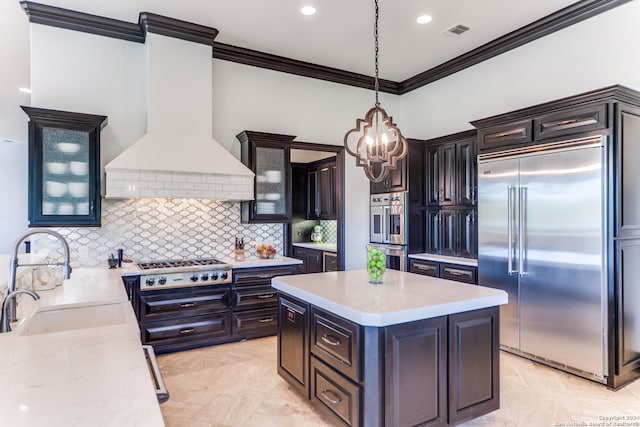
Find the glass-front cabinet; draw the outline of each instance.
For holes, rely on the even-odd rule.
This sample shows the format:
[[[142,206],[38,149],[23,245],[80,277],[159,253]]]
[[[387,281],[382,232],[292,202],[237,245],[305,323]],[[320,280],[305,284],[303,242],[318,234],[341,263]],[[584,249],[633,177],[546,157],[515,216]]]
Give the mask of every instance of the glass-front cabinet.
[[[107,122],[107,117],[103,116],[37,108],[22,106],[29,117],[29,227],[64,226],[100,226],[100,132]]]
[[[292,136],[250,131],[244,131],[236,136],[241,143],[241,158],[243,163],[255,173],[254,192],[254,201],[242,202],[241,207],[241,217],[243,223],[285,223],[291,221],[291,188],[290,165],[290,143],[296,137]]]

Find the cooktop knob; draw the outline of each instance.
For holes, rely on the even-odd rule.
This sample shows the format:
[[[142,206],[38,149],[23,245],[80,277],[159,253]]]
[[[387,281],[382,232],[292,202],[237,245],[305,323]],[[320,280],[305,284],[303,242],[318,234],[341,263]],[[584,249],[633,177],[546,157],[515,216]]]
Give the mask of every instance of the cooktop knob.
[[[211,280],[216,281],[214,280],[218,280],[218,273],[216,272],[212,272],[211,275]]]
[[[166,284],[167,280],[166,277],[162,276],[163,277],[159,277],[158,280],[159,285],[163,285]]]
[[[201,280],[206,281],[210,280],[209,279],[209,274],[207,273],[203,273],[201,276]]]
[[[197,274],[193,274],[192,276],[191,274],[190,280],[193,282],[197,282],[199,278],[199,275]]]
[[[150,277],[146,278],[146,285],[149,286],[153,286],[155,283],[155,278],[153,277]]]
[[[228,273],[223,271],[223,272],[220,273],[220,279],[226,279],[228,277]]]

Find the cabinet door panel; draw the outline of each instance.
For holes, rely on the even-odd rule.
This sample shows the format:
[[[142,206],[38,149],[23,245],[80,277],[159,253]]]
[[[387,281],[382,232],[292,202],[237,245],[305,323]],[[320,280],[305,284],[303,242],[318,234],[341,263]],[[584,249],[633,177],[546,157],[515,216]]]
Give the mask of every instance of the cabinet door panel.
[[[456,144],[447,144],[442,147],[440,174],[440,205],[451,205],[455,204],[456,178]]]
[[[319,217],[323,219],[331,219],[333,210],[333,197],[331,171],[331,165],[321,167],[318,171],[319,177],[319,192],[318,196],[319,204]]]
[[[616,270],[617,320],[616,328],[618,345],[616,363],[616,375],[624,376],[629,374],[633,375],[633,371],[640,368],[640,333],[639,335],[640,315],[638,308],[640,304],[640,240],[630,240],[616,242]]]
[[[320,203],[318,195],[319,189],[319,185],[318,170],[313,170],[308,172],[307,179],[308,186],[307,195],[307,219],[315,219],[319,218],[320,212]]]
[[[476,201],[476,197],[475,193],[477,176],[476,175],[476,166],[477,162],[475,152],[475,138],[457,143],[457,163],[456,172],[457,176],[456,201],[457,205],[474,205]]]
[[[477,255],[477,213],[475,209],[463,209],[458,211],[458,217],[456,233],[458,244],[456,254],[457,256],[469,258],[475,258]]]
[[[436,147],[427,147],[425,150],[425,180],[426,202],[428,206],[440,206],[440,163],[441,151],[439,147],[435,146]]]
[[[440,425],[447,425],[447,407],[445,398],[447,391],[446,357],[447,353],[447,321],[445,316],[406,324],[396,325],[385,328],[386,353],[385,360],[385,384],[386,402],[385,425],[391,426]]]
[[[616,180],[618,205],[617,210],[617,218],[616,237],[640,237],[640,193],[639,189],[640,175],[639,171],[640,157],[640,121],[640,109],[625,108],[617,112],[620,125],[619,133],[621,138],[618,151],[618,175]]]
[[[440,254],[450,256],[455,256],[457,249],[457,226],[456,222],[457,218],[457,212],[452,210],[440,210],[440,218],[439,225],[441,229],[442,241]]]
[[[309,398],[309,341],[308,337],[309,325],[309,309],[308,304],[287,295],[279,294],[278,313],[278,374],[294,387],[303,393],[305,397]]]
[[[307,273],[318,273],[323,271],[323,260],[322,251],[312,249],[308,249],[308,258]]]
[[[440,211],[428,210],[426,213],[425,242],[425,248],[427,253],[440,254],[442,249],[442,230],[440,226]]]

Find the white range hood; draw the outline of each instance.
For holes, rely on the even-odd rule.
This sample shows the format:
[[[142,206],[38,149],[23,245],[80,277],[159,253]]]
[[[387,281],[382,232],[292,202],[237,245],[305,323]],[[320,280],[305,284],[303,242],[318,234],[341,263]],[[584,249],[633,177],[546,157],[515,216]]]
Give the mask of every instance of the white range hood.
[[[155,197],[180,198],[205,198],[236,201],[253,199],[254,173],[211,137],[212,131],[212,46],[147,32],[145,44],[147,87],[147,133],[105,166],[107,198],[132,198]]]

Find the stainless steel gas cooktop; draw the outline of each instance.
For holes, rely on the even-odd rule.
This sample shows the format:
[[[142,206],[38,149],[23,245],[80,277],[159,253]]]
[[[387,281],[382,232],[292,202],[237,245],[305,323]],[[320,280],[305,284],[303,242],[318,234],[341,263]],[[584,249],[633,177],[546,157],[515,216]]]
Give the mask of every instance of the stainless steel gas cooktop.
[[[205,259],[167,260],[141,262],[137,264],[141,271],[141,290],[157,290],[167,288],[175,288],[199,286],[222,284],[230,283],[232,279],[231,274],[232,266],[217,259],[213,258]]]

